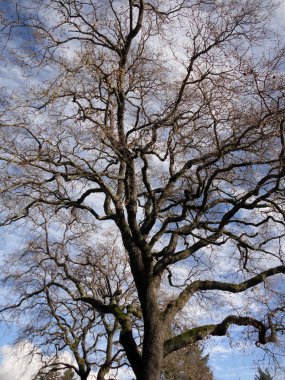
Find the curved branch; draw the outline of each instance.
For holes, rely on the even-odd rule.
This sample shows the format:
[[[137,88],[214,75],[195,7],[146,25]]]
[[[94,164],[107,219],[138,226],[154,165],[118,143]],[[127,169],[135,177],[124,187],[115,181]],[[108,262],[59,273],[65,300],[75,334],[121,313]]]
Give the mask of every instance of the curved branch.
[[[164,314],[165,319],[170,319],[174,317],[186,304],[190,298],[193,294],[199,291],[216,290],[224,291],[232,293],[240,293],[261,283],[267,278],[273,276],[277,274],[285,274],[285,266],[283,265],[277,267],[271,268],[262,272],[255,276],[245,281],[238,284],[207,280],[197,280],[193,282],[184,289],[177,298],[168,304]]]
[[[271,340],[271,336],[266,337],[267,328],[262,322],[251,317],[245,316],[246,317],[230,315],[224,319],[221,323],[217,324],[213,324],[201,326],[192,329],[182,333],[165,341],[164,346],[164,357],[175,351],[179,350],[187,346],[203,339],[208,335],[215,336],[222,336],[226,335],[228,328],[232,325],[247,326],[251,326],[258,330],[258,343],[265,344]]]

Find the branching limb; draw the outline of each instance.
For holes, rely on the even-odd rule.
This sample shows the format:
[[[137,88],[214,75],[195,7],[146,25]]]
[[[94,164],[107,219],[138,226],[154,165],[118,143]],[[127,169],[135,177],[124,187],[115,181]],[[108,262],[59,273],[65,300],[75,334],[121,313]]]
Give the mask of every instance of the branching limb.
[[[221,323],[217,324],[213,324],[201,326],[189,330],[166,341],[164,345],[164,356],[168,355],[172,352],[179,350],[182,348],[199,341],[202,340],[209,335],[214,336],[223,336],[227,334],[228,329],[231,325],[246,326],[251,326],[255,328],[258,332],[258,337],[257,344],[265,344],[271,341],[271,335],[266,336],[268,329],[262,322],[254,318],[246,316],[246,317],[230,315],[224,319]]]
[[[240,293],[245,291],[264,282],[266,278],[279,274],[285,274],[285,265],[280,265],[282,266],[274,267],[262,272],[255,276],[245,281],[238,284],[207,280],[206,281],[200,280],[194,281],[184,289],[176,299],[168,303],[166,310],[164,312],[164,317],[168,320],[173,318],[186,304],[194,293],[201,291],[216,290],[233,293]]]

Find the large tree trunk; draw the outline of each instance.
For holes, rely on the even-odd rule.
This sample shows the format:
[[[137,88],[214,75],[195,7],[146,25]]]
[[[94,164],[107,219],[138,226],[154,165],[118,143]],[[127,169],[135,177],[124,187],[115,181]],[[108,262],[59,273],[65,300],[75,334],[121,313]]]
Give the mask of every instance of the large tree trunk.
[[[132,252],[130,256],[130,262],[131,268],[136,284],[141,305],[144,325],[144,335],[141,361],[135,360],[135,350],[131,350],[133,354],[126,355],[136,367],[132,366],[138,380],[160,380],[160,376],[163,364],[164,342],[164,326],[158,301],[157,293],[160,286],[160,277],[153,274],[154,261],[146,259],[150,252],[141,253],[144,247],[139,247],[135,246],[134,242],[126,237],[126,234],[123,234],[125,248]],[[124,337],[122,335],[120,340],[124,347],[126,346],[123,341]]]
[[[163,333],[161,330],[161,321],[153,317],[152,323],[145,325],[145,333],[143,353],[143,369],[142,376],[140,380],[159,380],[162,366],[163,362]]]
[[[159,306],[157,305],[156,289],[153,283],[148,289],[145,296],[144,319],[144,335],[142,359],[142,377],[138,380],[159,380],[162,367],[163,363],[163,351],[164,333],[164,329],[161,318]]]

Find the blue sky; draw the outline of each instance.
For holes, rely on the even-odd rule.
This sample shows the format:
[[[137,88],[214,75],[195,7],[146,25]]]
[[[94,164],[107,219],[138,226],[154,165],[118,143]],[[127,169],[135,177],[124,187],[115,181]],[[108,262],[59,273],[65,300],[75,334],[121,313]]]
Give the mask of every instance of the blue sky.
[[[253,379],[257,371],[257,367],[259,366],[265,369],[267,367],[271,368],[268,359],[264,361],[264,352],[260,349],[257,348],[252,344],[245,347],[244,342],[233,339],[225,338],[214,338],[210,344],[212,348],[209,348],[210,356],[209,364],[213,370],[216,380],[241,380],[246,379],[250,380]]]
[[[253,380],[256,373],[257,366],[260,365],[264,368],[270,365],[268,358],[264,359],[264,352],[253,345],[244,346],[237,336],[233,333],[230,338],[215,338],[207,342],[205,352],[209,352],[210,356],[210,364],[213,369],[216,380],[237,380],[242,379],[249,380]],[[0,357],[4,358],[4,362],[0,363],[0,380],[11,380],[4,376],[7,370],[7,360],[11,371],[15,368],[15,373],[10,372],[11,379],[21,375],[14,362],[19,361],[15,356],[13,352],[7,349],[7,345],[11,344],[17,335],[15,326],[8,322],[4,323],[0,323]],[[21,89],[25,82],[21,68],[15,64],[11,63],[8,65],[0,61],[0,81],[4,87],[14,90]],[[4,253],[11,251],[21,243],[21,237],[15,232],[10,234],[3,232],[0,238],[0,256],[2,257]],[[282,6],[276,18],[279,24],[283,22],[285,15],[285,2],[282,0]],[[15,49],[20,47],[23,39],[19,38],[14,44]],[[21,380],[29,380],[28,373]],[[282,26],[278,26],[280,33],[283,33]],[[285,365],[285,357],[279,361]]]

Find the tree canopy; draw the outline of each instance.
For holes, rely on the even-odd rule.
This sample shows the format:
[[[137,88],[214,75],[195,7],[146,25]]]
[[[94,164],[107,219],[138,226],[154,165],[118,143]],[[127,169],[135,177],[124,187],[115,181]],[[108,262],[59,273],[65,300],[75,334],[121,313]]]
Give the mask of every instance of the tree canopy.
[[[70,325],[73,311],[88,310],[88,317],[116,324],[115,344],[109,352],[105,327],[99,335],[104,341],[99,367],[106,364],[106,354],[111,352],[109,364],[122,354],[120,365],[129,365],[138,380],[159,380],[164,358],[210,336],[225,336],[232,325],[243,326],[247,337],[264,346],[281,339],[284,328],[284,288],[276,285],[285,274],[284,255],[284,171],[284,110],[285,78],[281,69],[284,61],[284,49],[270,25],[275,4],[268,0],[147,0],[30,0],[22,1],[12,0],[3,10],[3,59],[15,67],[28,79],[16,92],[6,90],[0,104],[0,188],[1,204],[0,223],[3,228],[22,230],[22,244],[7,256],[1,275],[10,292],[9,301],[2,305],[1,313],[18,316],[32,311],[35,304],[45,308],[50,296],[54,301],[48,311],[50,326],[64,317]],[[106,249],[102,261],[100,244],[107,241],[111,230],[118,242]],[[85,353],[85,344],[74,346],[74,340],[71,345],[80,362]],[[169,338],[168,332],[180,320],[184,328]],[[112,273],[114,257],[122,261]],[[65,338],[71,332],[64,325]],[[73,369],[82,374],[80,365]]]

